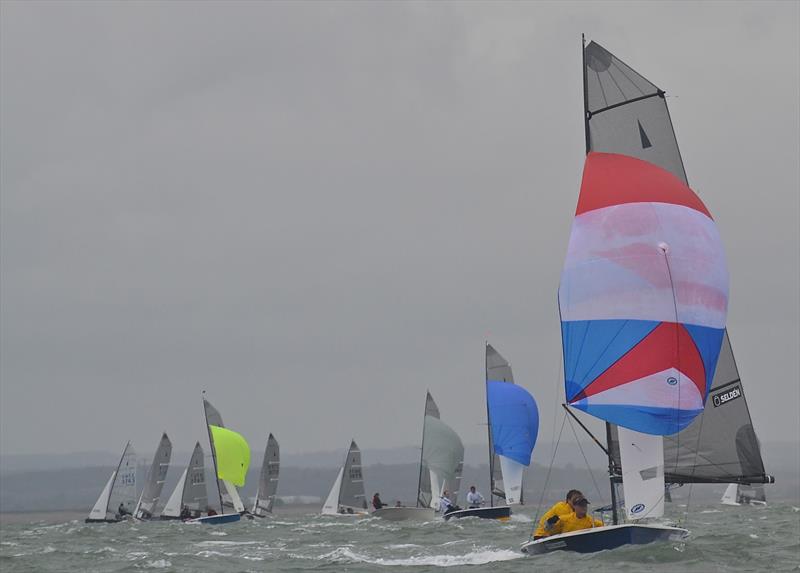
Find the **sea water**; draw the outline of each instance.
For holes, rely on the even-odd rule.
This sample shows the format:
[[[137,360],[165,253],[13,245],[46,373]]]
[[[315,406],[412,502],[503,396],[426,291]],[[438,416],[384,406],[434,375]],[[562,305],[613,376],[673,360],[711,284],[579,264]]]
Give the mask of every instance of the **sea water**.
[[[5,521],[0,529],[0,572],[83,572],[172,571],[178,572],[335,571],[473,571],[510,572],[514,571],[571,572],[689,572],[800,571],[800,507],[779,504],[764,508],[755,507],[697,506],[684,515],[682,507],[670,507],[673,516],[692,532],[687,541],[621,548],[590,555],[557,552],[532,558],[521,553],[518,546],[530,535],[533,509],[525,508],[506,523],[472,518],[457,521],[389,522],[380,519],[281,513],[265,518],[218,526],[162,522],[103,524],[85,524],[80,520],[59,521],[51,517],[31,523]]]

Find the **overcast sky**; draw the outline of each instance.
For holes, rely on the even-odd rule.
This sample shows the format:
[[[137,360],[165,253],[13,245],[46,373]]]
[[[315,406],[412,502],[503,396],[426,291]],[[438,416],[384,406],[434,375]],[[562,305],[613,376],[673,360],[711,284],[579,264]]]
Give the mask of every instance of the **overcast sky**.
[[[365,448],[418,444],[426,389],[431,389],[443,416],[470,444],[486,439],[482,348],[487,337],[513,364],[517,381],[533,391],[542,409],[542,439],[549,441],[560,380],[560,335],[556,294],[584,160],[580,36],[583,31],[665,90],[690,183],[701,195],[720,226],[731,272],[730,333],[757,433],[762,440],[795,440],[799,437],[800,116],[800,3],[414,3],[6,2],[2,4],[1,57],[0,448],[5,454],[121,449],[127,439],[150,452],[165,429],[181,452],[205,436],[199,393],[205,388],[229,425],[243,432],[259,452],[272,431],[287,453],[346,447],[352,435]]]

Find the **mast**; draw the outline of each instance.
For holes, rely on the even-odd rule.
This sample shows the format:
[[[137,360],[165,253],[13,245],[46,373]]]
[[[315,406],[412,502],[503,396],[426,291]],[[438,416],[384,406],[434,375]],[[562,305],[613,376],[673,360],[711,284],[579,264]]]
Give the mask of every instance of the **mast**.
[[[582,71],[583,93],[583,110],[585,141],[585,152],[587,156],[591,150],[591,140],[589,123],[590,119],[590,112],[588,106],[588,88],[586,58],[586,47],[585,34],[582,33],[581,37],[582,47]],[[615,462],[610,452],[611,440],[611,425],[606,421],[607,448],[603,448],[608,458],[608,462],[609,482],[613,515],[613,522],[616,526],[618,519],[615,478]]]
[[[202,391],[203,401],[203,409],[206,428],[207,430],[214,468],[214,476],[217,483],[220,508],[220,514],[224,513],[224,507],[222,497],[222,492],[219,486],[219,479],[217,478],[218,472],[216,454],[213,439],[207,417],[207,412],[205,406],[206,401],[205,398],[205,390]]]
[[[485,366],[484,370],[485,376],[485,390],[487,419],[488,439],[489,467],[490,491],[489,490],[490,500],[490,507],[494,507],[494,482],[494,454],[492,440],[492,434],[491,421],[489,407],[488,384],[488,359],[486,349],[488,342],[485,342],[484,354],[485,360]]]
[[[587,156],[590,149],[590,137],[589,122],[588,99],[587,76],[585,57],[585,49],[586,45],[585,36],[582,32],[581,38],[582,42],[582,69],[583,89],[584,117],[585,139],[585,151]]]
[[[429,393],[429,389],[426,394],[426,399],[425,406],[423,414],[423,425],[420,455],[418,485],[416,500],[416,507],[420,507],[420,492],[422,483],[423,467],[424,441],[425,443],[425,420],[427,409],[427,404]]]

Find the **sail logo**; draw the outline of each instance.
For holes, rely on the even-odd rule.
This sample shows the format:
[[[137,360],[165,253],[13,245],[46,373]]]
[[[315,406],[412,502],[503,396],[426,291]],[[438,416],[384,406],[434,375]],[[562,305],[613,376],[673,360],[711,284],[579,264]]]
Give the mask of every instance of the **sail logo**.
[[[630,509],[630,513],[633,514],[638,514],[645,510],[645,505],[641,503],[635,505]]]
[[[731,389],[723,393],[718,394],[713,396],[712,400],[714,407],[718,407],[727,403],[742,396],[741,387],[737,385]]]

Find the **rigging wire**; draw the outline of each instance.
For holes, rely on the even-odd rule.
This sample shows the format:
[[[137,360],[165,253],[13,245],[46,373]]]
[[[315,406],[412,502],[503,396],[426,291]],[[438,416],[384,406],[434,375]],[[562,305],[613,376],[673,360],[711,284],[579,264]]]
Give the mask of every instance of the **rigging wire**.
[[[598,494],[598,497],[601,501],[603,505],[606,505],[603,496],[593,473],[592,469],[589,464],[581,444],[579,440],[572,421],[573,420],[569,419],[570,426],[574,437],[578,446],[590,475],[595,488]]]
[[[533,528],[531,531],[530,537],[532,537],[539,519],[540,511],[541,513],[542,504],[549,482],[557,449],[560,443],[566,419],[566,414],[565,412],[562,422],[558,437],[555,443],[555,447],[552,454],[545,481],[543,485],[539,500],[537,504],[537,511],[533,523]]]

